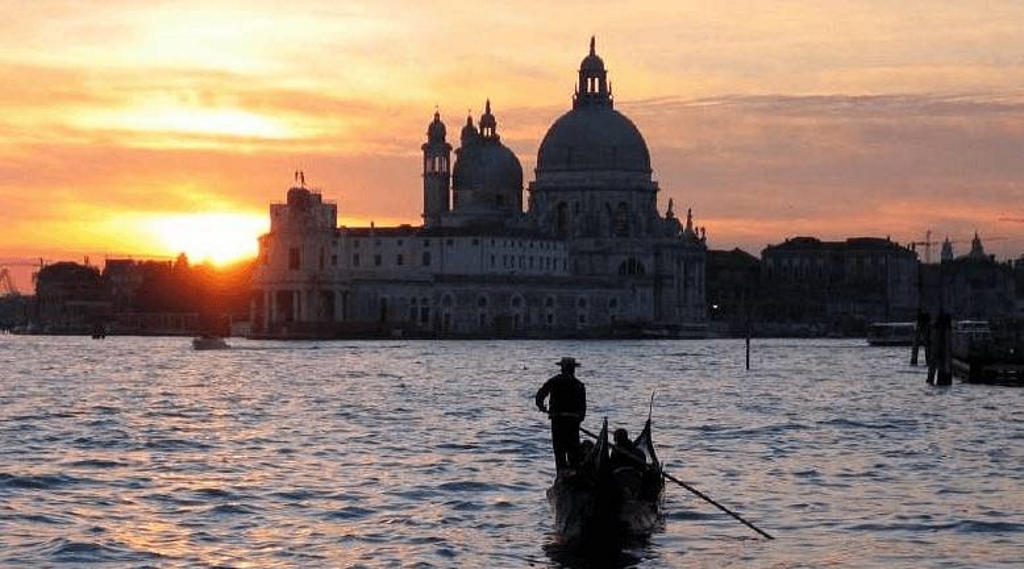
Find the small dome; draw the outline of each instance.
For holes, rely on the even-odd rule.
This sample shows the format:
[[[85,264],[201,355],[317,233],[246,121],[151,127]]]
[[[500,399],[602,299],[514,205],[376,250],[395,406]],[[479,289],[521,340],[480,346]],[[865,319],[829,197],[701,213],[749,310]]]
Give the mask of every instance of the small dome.
[[[522,192],[523,182],[523,174],[520,162],[513,152],[501,143],[470,145],[459,149],[453,172],[453,189],[462,192],[472,192],[478,196],[517,193]]]
[[[466,123],[461,132],[461,143],[463,146],[467,146],[473,143],[479,138],[479,134],[475,126],[474,127],[472,116],[468,114]]]
[[[542,141],[538,152],[537,167],[538,176],[545,172],[606,170],[651,173],[649,150],[640,132],[631,120],[609,106],[593,105],[577,107],[561,116],[550,128]]]

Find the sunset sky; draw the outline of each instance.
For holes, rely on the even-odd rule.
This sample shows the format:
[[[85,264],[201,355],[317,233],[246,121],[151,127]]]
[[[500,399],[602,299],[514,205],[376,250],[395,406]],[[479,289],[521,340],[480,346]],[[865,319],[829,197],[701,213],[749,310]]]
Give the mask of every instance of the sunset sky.
[[[257,235],[266,230],[268,203],[283,199],[295,169],[305,170],[308,183],[337,203],[342,224],[421,222],[420,144],[436,105],[454,135],[470,109],[476,118],[490,97],[502,139],[521,157],[526,180],[532,180],[537,148],[549,124],[569,107],[577,68],[592,34],[609,71],[618,107],[639,126],[651,150],[661,210],[672,197],[680,211],[691,206],[713,249],[741,247],[756,255],[764,246],[794,236],[889,236],[901,242],[949,236],[963,253],[975,229],[1001,259],[1024,254],[1024,44],[1024,11],[1019,0],[701,1],[642,2],[344,2],[335,0],[249,1],[0,0],[0,264],[31,258],[101,261],[104,256],[169,256],[185,250],[193,260],[222,260],[255,253]]]

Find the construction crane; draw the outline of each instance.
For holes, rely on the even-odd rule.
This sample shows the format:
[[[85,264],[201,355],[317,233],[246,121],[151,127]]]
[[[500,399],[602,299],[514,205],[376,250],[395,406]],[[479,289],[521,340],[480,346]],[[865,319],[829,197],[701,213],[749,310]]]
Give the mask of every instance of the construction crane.
[[[16,296],[20,294],[11,277],[8,267],[0,267],[0,296]]]
[[[925,250],[925,263],[931,264],[931,245],[941,245],[946,241],[932,241],[931,236],[933,231],[929,230],[926,232],[924,241],[913,241],[909,243],[916,248],[916,246],[923,246]],[[974,240],[973,239],[965,239],[949,240],[949,243],[954,244],[970,243]],[[1004,236],[995,236],[991,237],[985,237],[983,241],[994,241],[1008,239]],[[1024,223],[1024,217],[1019,220]],[[1009,220],[1010,218],[1002,218]]]
[[[38,273],[45,265],[43,258],[34,259],[9,258],[5,259],[0,259],[0,296],[20,295],[10,270],[11,267],[34,267],[38,270],[31,275],[34,283]]]

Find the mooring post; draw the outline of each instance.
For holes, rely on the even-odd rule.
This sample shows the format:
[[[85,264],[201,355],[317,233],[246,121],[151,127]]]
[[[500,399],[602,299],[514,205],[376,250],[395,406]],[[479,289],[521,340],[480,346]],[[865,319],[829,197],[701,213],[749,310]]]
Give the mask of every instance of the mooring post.
[[[750,362],[751,340],[751,323],[749,317],[746,324],[745,348],[746,356],[745,360],[745,364],[746,370],[750,370]]]
[[[952,320],[949,314],[943,313],[939,315],[938,322],[939,341],[938,345],[940,353],[935,356],[939,361],[939,368],[938,375],[936,379],[936,385],[946,386],[951,385],[952,381],[951,354],[951,328]]]
[[[927,384],[931,385],[935,383],[935,377],[937,372],[939,355],[940,351],[939,342],[941,335],[938,329],[939,321],[933,323],[929,323],[928,345],[926,349],[925,357],[928,370],[927,379]]]
[[[926,354],[928,349],[926,338],[928,334],[928,329],[930,325],[930,318],[926,312],[919,311],[916,324],[911,356],[910,365],[917,366],[919,359],[919,348],[925,345]]]

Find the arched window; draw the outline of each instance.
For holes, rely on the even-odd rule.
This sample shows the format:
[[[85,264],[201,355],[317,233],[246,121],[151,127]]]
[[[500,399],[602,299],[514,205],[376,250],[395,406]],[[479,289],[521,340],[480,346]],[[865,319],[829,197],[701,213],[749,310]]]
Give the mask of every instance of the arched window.
[[[556,232],[559,237],[565,237],[568,235],[569,223],[569,211],[568,204],[561,202],[556,206]]]
[[[614,235],[618,237],[625,237],[629,236],[629,216],[628,205],[624,202],[620,202],[616,208],[614,222]]]
[[[621,275],[645,275],[645,268],[642,262],[639,261],[634,258],[629,258],[628,260],[624,261],[619,265],[618,272]]]

